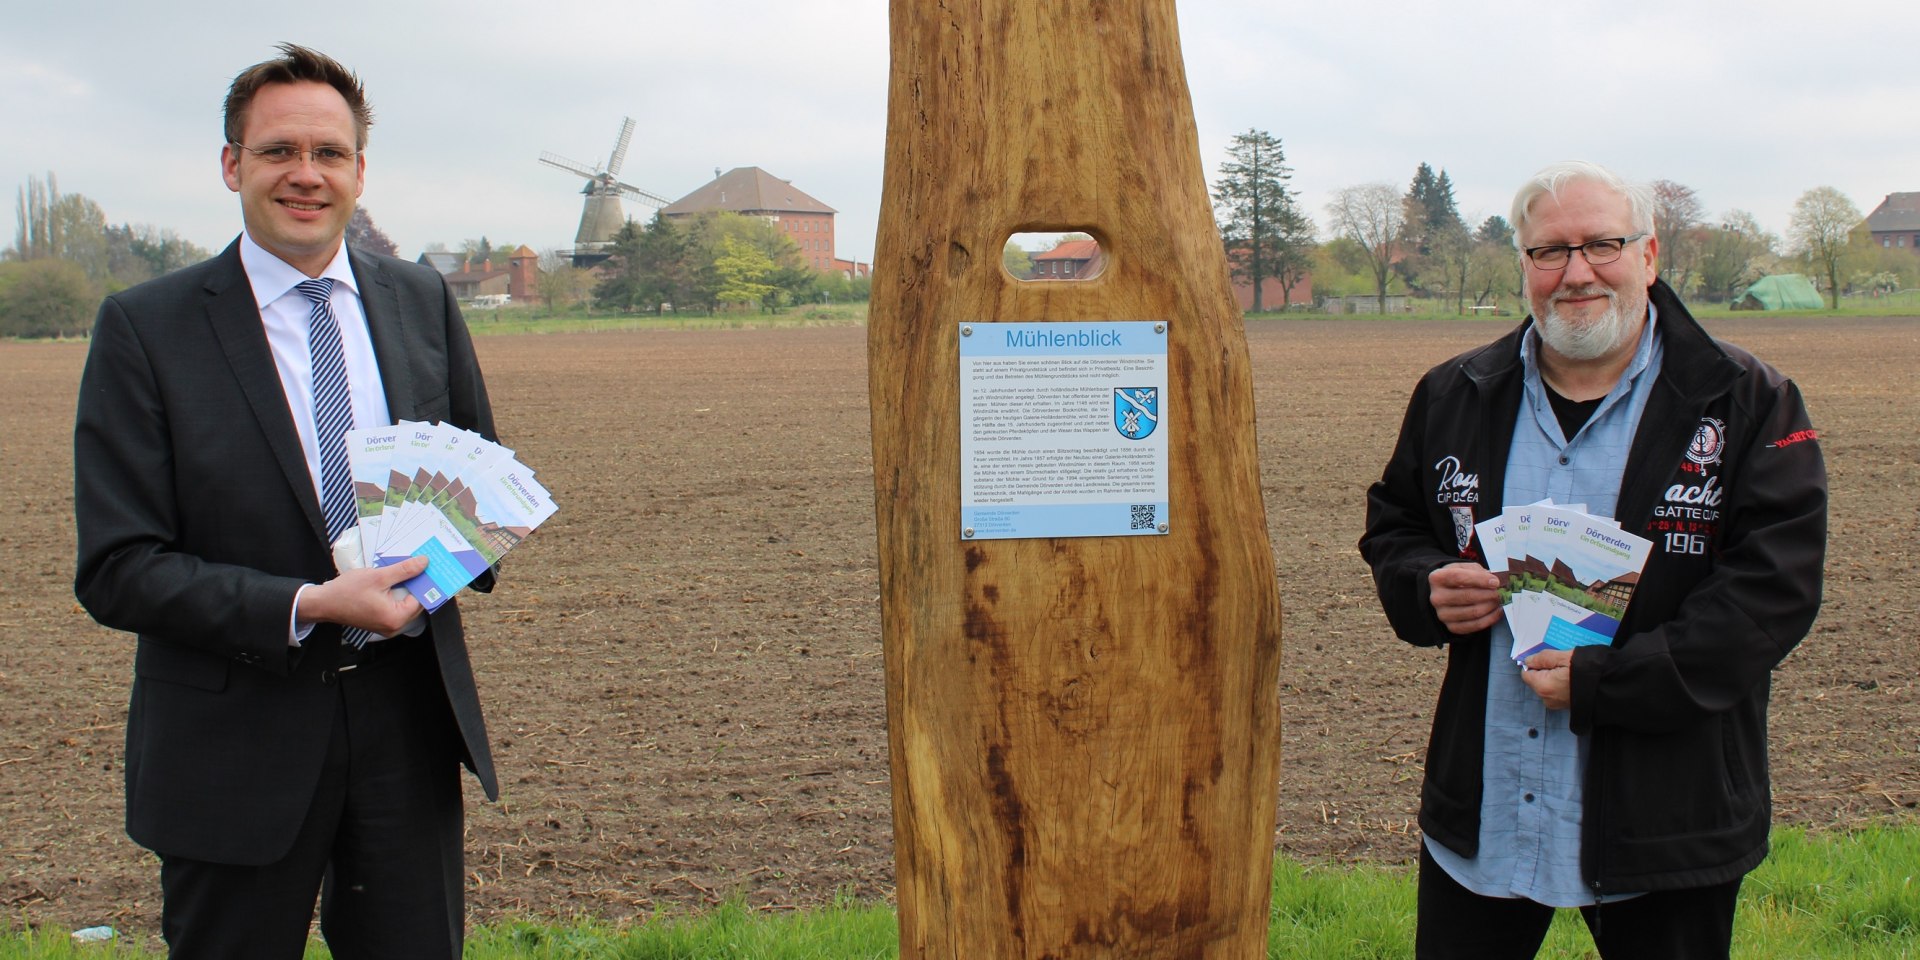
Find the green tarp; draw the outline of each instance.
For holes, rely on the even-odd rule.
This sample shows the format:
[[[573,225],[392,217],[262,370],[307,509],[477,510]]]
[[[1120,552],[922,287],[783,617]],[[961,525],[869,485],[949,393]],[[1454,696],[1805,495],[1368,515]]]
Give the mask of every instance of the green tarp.
[[[1825,301],[1807,278],[1801,274],[1767,275],[1749,286],[1746,292],[1733,303],[1732,310],[1746,310],[1819,309],[1825,306]]]

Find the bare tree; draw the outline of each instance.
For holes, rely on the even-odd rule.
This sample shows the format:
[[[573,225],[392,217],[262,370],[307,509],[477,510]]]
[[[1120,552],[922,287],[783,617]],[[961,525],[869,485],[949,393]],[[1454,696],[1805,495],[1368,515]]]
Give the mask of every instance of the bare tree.
[[[1847,249],[1849,234],[1863,218],[1859,210],[1845,194],[1830,186],[1822,186],[1806,191],[1796,202],[1789,221],[1789,237],[1796,251],[1806,257],[1811,264],[1825,271],[1830,308],[1837,309],[1839,292],[1838,266]]]
[[[1720,224],[1703,228],[1700,232],[1702,240],[1697,259],[1701,290],[1707,300],[1720,301],[1731,299],[1736,288],[1749,284],[1770,271],[1776,239],[1761,228],[1751,213],[1733,209],[1724,215]]]
[[[1342,188],[1327,207],[1331,225],[1339,235],[1355,242],[1365,253],[1374,281],[1380,312],[1384,315],[1387,285],[1405,227],[1404,205],[1402,195],[1391,183],[1376,182]]]
[[[1706,211],[1694,189],[1674,181],[1662,179],[1653,181],[1655,233],[1658,239],[1663,272],[1674,290],[1684,292],[1688,290],[1691,275],[1697,266],[1701,238],[1699,234]]]

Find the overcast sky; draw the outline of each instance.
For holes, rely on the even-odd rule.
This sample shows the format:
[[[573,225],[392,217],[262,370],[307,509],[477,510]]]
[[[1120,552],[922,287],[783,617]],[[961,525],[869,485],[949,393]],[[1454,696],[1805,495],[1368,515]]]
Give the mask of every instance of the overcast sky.
[[[284,8],[191,0],[154,3],[0,0],[0,185],[13,192],[30,176],[56,172],[60,188],[97,200],[111,221],[165,226],[216,252],[238,232],[239,204],[219,180],[220,104],[230,77],[286,39],[322,49],[361,73],[376,111],[363,204],[408,258],[427,245],[481,237],[540,249],[570,246],[580,213],[580,179],[536,162],[546,150],[589,164],[606,160],[624,115],[639,122],[622,179],[674,199],[710,181],[715,167],[760,166],[838,210],[840,256],[871,260],[882,183],[888,62],[887,5],[879,0],[668,0],[516,4],[346,0]],[[1695,188],[1712,218],[1738,207],[1784,235],[1794,199],[1813,186],[1834,185],[1868,213],[1890,192],[1920,190],[1920,96],[1914,83],[1920,10],[1911,0],[1574,3],[1189,0],[1178,11],[1204,166],[1212,177],[1233,134],[1255,127],[1281,138],[1306,210],[1323,226],[1333,191],[1370,180],[1405,186],[1422,160],[1450,173],[1461,212],[1474,221],[1505,210],[1516,183],[1546,162],[1572,157],[1600,160],[1637,179],[1671,179]]]

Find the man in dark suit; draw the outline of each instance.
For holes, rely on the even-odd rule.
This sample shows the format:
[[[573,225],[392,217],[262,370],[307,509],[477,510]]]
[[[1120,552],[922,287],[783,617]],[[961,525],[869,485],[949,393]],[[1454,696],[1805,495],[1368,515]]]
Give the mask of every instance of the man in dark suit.
[[[468,333],[446,284],[435,270],[345,247],[344,231],[363,186],[369,112],[359,78],[331,58],[286,44],[281,56],[240,73],[227,95],[223,179],[241,198],[245,232],[218,258],[108,297],[101,308],[81,385],[75,439],[78,599],[101,624],[137,634],[127,740],[127,832],[161,857],[164,932],[174,957],[300,958],[318,895],[323,929],[334,957],[458,958],[463,934],[462,810],[458,766],[465,763],[493,799],[498,790],[457,607],[450,602],[429,616],[397,584],[425,568],[423,557],[385,568],[336,570],[329,543],[353,522],[337,509],[345,422],[364,428],[405,420],[443,421],[493,436],[490,407]]]

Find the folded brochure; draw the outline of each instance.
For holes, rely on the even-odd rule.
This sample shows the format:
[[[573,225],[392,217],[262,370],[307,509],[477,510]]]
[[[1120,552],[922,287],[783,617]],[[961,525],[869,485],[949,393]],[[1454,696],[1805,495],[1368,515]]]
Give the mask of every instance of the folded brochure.
[[[368,566],[387,566],[422,554],[428,558],[428,570],[402,584],[428,611],[435,611],[557,511],[548,492],[510,450],[472,432],[450,425],[401,421],[391,426],[349,431],[347,441],[359,515],[363,558]]]
[[[1544,501],[1508,509],[1476,525],[1489,569],[1500,576],[1503,612],[1514,639],[1509,655],[1518,662],[1546,649],[1568,650],[1580,646],[1611,643],[1634,592],[1652,543],[1622,530],[1615,520],[1586,513],[1583,505],[1558,505]]]

